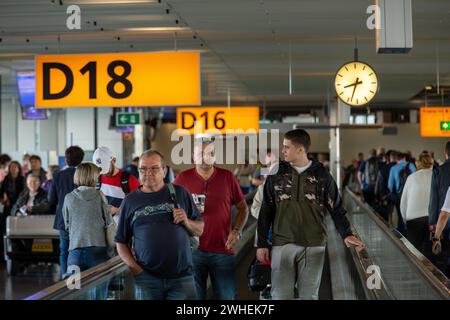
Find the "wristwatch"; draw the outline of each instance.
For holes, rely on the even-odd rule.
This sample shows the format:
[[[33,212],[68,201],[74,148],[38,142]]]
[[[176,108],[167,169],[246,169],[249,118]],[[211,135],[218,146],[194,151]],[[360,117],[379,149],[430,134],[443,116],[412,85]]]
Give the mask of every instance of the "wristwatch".
[[[233,231],[237,232],[237,233],[240,239],[241,237],[242,239],[242,231],[240,229],[236,228],[234,228]]]

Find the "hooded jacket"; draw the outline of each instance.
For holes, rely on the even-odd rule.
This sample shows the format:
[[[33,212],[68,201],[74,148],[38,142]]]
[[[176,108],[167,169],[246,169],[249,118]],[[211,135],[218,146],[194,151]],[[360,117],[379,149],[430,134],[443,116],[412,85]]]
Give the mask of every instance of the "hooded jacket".
[[[81,186],[65,196],[63,208],[62,212],[66,230],[69,232],[69,250],[88,247],[106,247],[105,228],[110,225],[113,221],[105,199],[101,192],[92,187]]]
[[[273,226],[272,246],[279,246],[290,244],[295,244],[306,247],[317,246],[325,246],[327,237],[326,228],[324,219],[326,210],[330,213],[338,231],[343,239],[352,234],[349,222],[345,216],[346,212],[343,207],[341,198],[334,180],[326,168],[319,162],[313,160],[311,166],[300,174],[287,162],[281,161],[276,174],[268,176],[264,188],[264,195],[258,221],[258,248],[269,248],[268,238],[269,228]]]

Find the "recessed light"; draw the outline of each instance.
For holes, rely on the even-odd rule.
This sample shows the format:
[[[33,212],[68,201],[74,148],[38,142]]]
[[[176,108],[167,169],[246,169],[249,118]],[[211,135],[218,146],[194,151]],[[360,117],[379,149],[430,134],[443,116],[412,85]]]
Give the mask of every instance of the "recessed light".
[[[149,31],[149,32],[153,31],[157,32],[168,31],[179,31],[190,30],[190,28],[184,27],[145,27],[139,28],[125,28],[120,30],[125,31],[137,31],[135,32],[144,31]]]
[[[156,3],[159,1],[155,0],[93,0],[89,1],[83,2],[83,5],[87,5],[106,4],[139,4],[152,3]]]

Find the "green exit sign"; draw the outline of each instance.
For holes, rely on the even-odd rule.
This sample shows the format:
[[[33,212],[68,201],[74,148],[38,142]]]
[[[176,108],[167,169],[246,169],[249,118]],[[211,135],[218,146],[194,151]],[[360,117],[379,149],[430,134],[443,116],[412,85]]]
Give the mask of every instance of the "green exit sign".
[[[441,121],[440,124],[440,129],[443,130],[450,130],[450,121]]]
[[[131,126],[135,125],[140,124],[140,114],[138,113],[117,113],[116,116],[116,125],[119,126]]]

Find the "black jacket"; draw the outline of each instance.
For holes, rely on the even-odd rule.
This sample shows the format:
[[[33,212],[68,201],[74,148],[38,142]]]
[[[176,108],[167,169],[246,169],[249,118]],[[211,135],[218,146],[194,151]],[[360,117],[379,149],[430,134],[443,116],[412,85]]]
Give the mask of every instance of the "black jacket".
[[[21,192],[24,190],[25,186],[25,181],[24,177],[20,175],[14,181],[10,175],[7,175],[1,185],[0,190],[0,199],[2,199],[4,194],[6,194],[9,200],[10,206],[13,206],[17,200]]]
[[[429,206],[429,224],[434,226],[437,222],[441,208],[442,208],[446,195],[447,191],[450,186],[450,159],[448,159],[436,170],[433,169],[433,172],[431,184],[431,188]]]
[[[32,210],[31,215],[40,215],[49,214],[49,206],[47,198],[47,193],[41,188],[39,188],[38,192],[35,198],[34,198]],[[26,187],[19,196],[11,211],[11,215],[15,216],[21,207],[27,205],[29,198],[29,191]]]
[[[53,228],[59,230],[65,230],[65,226],[62,213],[62,210],[65,196],[76,188],[74,181],[75,167],[69,167],[59,172],[53,174],[53,181],[50,188],[48,195],[48,199],[50,206],[50,213],[55,214],[55,218]]]
[[[328,171],[320,162],[314,161],[308,169],[300,174],[288,163],[282,161],[276,174],[268,176],[264,188],[264,196],[258,220],[258,247],[263,248],[269,247],[268,238],[269,228],[273,226],[273,234],[272,245],[277,246],[292,243],[302,246],[324,246],[326,242],[326,228],[324,220],[325,210],[329,212],[341,237],[345,238],[352,234],[349,222],[345,216],[346,212],[342,204],[342,200],[339,194],[336,183]]]

